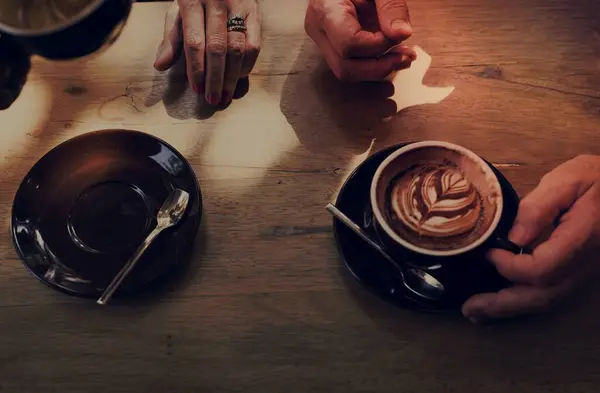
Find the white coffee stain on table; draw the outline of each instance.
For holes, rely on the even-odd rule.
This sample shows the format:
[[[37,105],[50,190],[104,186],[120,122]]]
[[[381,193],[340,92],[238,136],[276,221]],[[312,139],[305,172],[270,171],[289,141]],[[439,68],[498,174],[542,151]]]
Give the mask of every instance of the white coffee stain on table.
[[[360,154],[353,156],[348,163],[345,168],[345,175],[341,178],[336,192],[331,196],[330,202],[334,204],[337,199],[339,192],[341,188],[348,178],[358,166],[365,162],[368,157],[374,153],[374,146],[376,142],[376,138],[372,138],[369,146],[366,151]]]
[[[417,59],[412,63],[410,68],[405,70],[400,71],[389,77],[395,88],[395,92],[391,99],[397,103],[397,113],[409,107],[426,104],[435,104],[441,102],[451,94],[455,88],[454,86],[440,87],[431,87],[423,84],[423,80],[432,62],[432,57],[419,46],[415,46],[414,49],[417,54]]]

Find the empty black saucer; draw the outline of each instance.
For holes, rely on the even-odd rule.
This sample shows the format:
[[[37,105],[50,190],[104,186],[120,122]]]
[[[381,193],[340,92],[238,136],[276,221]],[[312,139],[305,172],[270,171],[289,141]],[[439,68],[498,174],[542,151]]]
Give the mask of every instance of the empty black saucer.
[[[430,312],[457,311],[466,299],[476,293],[498,290],[511,284],[498,274],[493,265],[486,261],[482,254],[477,260],[465,260],[464,263],[434,268],[428,272],[441,282],[445,288],[445,295],[438,301],[425,301],[407,291],[395,269],[373,249],[342,223],[334,218],[333,223],[334,235],[341,258],[353,276],[368,289],[383,299],[401,307]],[[379,165],[393,152],[406,144],[401,144],[387,148],[372,155],[356,168],[343,185],[338,195],[336,207],[364,229],[374,240],[378,241],[378,235],[373,221],[369,195],[370,184]],[[497,231],[497,235],[505,235],[509,232],[518,210],[519,198],[517,193],[500,171],[492,166],[501,184],[505,201],[503,215]]]
[[[43,282],[54,288],[73,295],[96,297],[102,292],[156,224],[156,214],[164,201],[173,189],[180,188],[190,193],[190,200],[184,216],[178,225],[163,232],[149,248],[117,292],[117,296],[133,292],[161,277],[186,257],[197,234],[202,214],[202,199],[198,182],[192,168],[182,155],[164,141],[142,132],[125,130],[104,130],[87,133],[69,140],[55,147],[36,163],[26,176],[16,194],[12,209],[11,230],[16,250],[28,269]]]

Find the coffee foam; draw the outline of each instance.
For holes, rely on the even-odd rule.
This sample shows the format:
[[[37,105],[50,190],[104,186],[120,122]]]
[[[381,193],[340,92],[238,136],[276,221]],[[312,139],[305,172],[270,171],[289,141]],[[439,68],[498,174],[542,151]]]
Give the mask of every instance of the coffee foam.
[[[482,211],[481,196],[477,190],[458,168],[452,165],[446,166],[421,166],[412,171],[408,171],[396,180],[392,186],[390,198],[392,212],[408,229],[422,236],[439,237],[446,237],[459,235],[468,231],[476,226]]]
[[[461,152],[443,147],[431,146],[407,152],[395,159],[383,174],[387,187],[381,201],[387,223],[398,236],[417,247],[435,251],[449,251],[467,247],[482,237],[494,222],[501,194],[496,178],[483,168],[481,163],[475,161]]]

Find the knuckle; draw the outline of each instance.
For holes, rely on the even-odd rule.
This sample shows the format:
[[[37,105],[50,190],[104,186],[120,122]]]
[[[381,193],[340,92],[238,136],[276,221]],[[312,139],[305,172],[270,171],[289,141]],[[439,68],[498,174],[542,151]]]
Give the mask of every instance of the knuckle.
[[[245,46],[244,42],[238,41],[230,41],[228,45],[228,56],[235,58],[240,58],[244,56],[245,52]]]
[[[341,45],[341,54],[340,54],[342,58],[349,58],[351,55],[352,49],[356,46],[357,42],[357,37],[355,36],[348,36],[343,39]]]
[[[210,56],[220,58],[225,56],[227,51],[227,47],[225,42],[226,41],[222,39],[217,37],[214,37],[208,42],[207,47],[207,51]]]
[[[204,40],[203,36],[200,32],[193,30],[187,32],[184,39],[185,46],[192,49],[200,50],[204,50],[205,41]]]
[[[226,11],[227,9],[227,0],[211,0],[210,2],[213,7],[219,11]]]
[[[248,57],[253,58],[257,58],[259,55],[261,50],[260,46],[252,45],[247,45],[245,48],[245,55]]]
[[[203,77],[204,73],[205,75],[205,70],[204,63],[196,60],[192,60],[190,63],[188,71],[189,76],[193,77],[194,79]]]
[[[519,211],[526,216],[524,221],[531,222],[537,224],[543,220],[546,215],[544,210],[538,203],[532,202],[528,199],[523,199],[519,207]]]
[[[195,9],[199,7],[202,7],[202,3],[201,0],[178,0],[178,5],[181,10],[181,12],[186,13],[187,11]]]
[[[338,9],[338,8],[346,14],[356,12],[356,6],[355,2],[343,2],[340,7],[340,4],[331,5],[333,4],[325,4],[330,2],[325,2],[322,6],[323,9],[325,14],[329,14],[334,13],[339,10]]]
[[[533,222],[539,222],[544,216],[544,212],[540,206],[538,205],[533,205],[533,204],[528,207],[528,209],[530,217]]]
[[[384,1],[379,4],[378,5],[379,9],[383,11],[399,11],[397,10],[405,11],[408,9],[407,5],[405,1],[393,1],[389,0],[391,1]]]

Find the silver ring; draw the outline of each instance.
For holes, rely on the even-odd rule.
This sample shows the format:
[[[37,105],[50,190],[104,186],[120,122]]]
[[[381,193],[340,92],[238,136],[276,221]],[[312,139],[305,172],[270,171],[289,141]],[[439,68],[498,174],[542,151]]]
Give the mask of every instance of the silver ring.
[[[247,29],[245,25],[245,20],[242,16],[238,15],[232,15],[227,21],[227,31],[230,32],[246,32]]]

